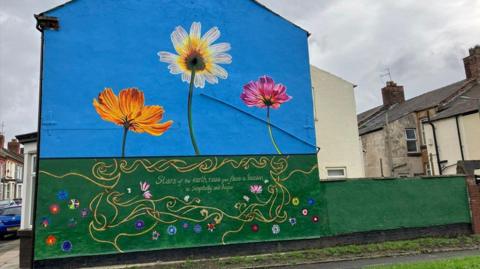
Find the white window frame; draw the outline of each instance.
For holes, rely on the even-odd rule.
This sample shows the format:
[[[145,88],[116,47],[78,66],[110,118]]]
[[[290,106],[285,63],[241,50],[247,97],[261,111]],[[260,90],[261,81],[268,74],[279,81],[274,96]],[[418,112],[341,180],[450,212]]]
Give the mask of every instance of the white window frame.
[[[417,140],[418,142],[418,137],[417,133],[416,128],[405,128],[405,139],[406,143],[407,153],[418,153],[418,145]],[[408,142],[410,141],[414,141],[415,143],[415,151],[410,151],[408,147]],[[408,138],[407,131],[408,131],[413,129],[415,137],[414,139],[410,138]]]
[[[347,168],[345,167],[326,167],[327,177],[327,179],[340,179],[347,178]],[[343,175],[339,176],[335,175],[333,176],[329,175],[329,171],[333,171],[331,170],[341,170],[343,171]]]

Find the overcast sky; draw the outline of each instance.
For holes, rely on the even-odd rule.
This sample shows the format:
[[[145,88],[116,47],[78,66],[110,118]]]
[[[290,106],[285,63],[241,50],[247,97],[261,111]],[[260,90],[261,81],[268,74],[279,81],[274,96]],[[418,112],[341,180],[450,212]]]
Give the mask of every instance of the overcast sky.
[[[469,48],[480,43],[480,0],[347,0],[259,0],[276,12],[312,33],[310,40],[310,62],[318,67],[350,81],[358,86],[355,90],[357,105],[357,112],[361,112],[381,104],[380,90],[387,78],[380,78],[388,67],[394,81],[405,86],[406,97],[410,98],[422,93],[465,78],[462,60],[467,54]],[[36,30],[33,15],[67,1],[64,0],[0,0],[0,132],[3,121],[5,134],[9,140],[15,135],[35,131],[37,127],[40,38],[40,33]]]

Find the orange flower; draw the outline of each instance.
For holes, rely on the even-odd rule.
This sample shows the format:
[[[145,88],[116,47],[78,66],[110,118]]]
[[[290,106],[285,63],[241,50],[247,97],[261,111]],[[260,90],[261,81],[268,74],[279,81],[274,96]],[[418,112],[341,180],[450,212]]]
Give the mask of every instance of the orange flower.
[[[93,104],[97,112],[103,120],[109,121],[124,127],[126,130],[130,130],[139,133],[147,133],[155,136],[159,136],[169,129],[173,122],[171,120],[163,123],[159,123],[163,117],[164,111],[163,107],[157,105],[149,106],[144,106],[144,96],[143,92],[135,88],[130,88],[121,90],[118,97],[113,92],[111,88],[106,88],[99,94],[98,99],[93,99]]]

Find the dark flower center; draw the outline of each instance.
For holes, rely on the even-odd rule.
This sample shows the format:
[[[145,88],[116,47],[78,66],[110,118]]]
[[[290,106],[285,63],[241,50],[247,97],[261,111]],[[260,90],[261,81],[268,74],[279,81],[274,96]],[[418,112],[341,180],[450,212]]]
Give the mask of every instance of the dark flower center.
[[[271,99],[264,98],[263,101],[263,103],[267,106],[272,106],[273,105],[273,101],[272,103]]]
[[[205,63],[203,58],[198,52],[194,52],[187,56],[185,60],[187,68],[190,70],[193,70],[200,71],[205,69]]]

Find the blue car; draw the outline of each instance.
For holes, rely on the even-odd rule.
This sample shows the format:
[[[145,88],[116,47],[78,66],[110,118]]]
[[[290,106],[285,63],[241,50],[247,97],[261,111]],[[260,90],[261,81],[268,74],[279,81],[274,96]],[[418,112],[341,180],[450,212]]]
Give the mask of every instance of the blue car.
[[[2,238],[6,235],[9,234],[16,234],[20,226],[21,216],[21,206],[11,206],[13,207],[8,207],[0,209],[0,238]]]

